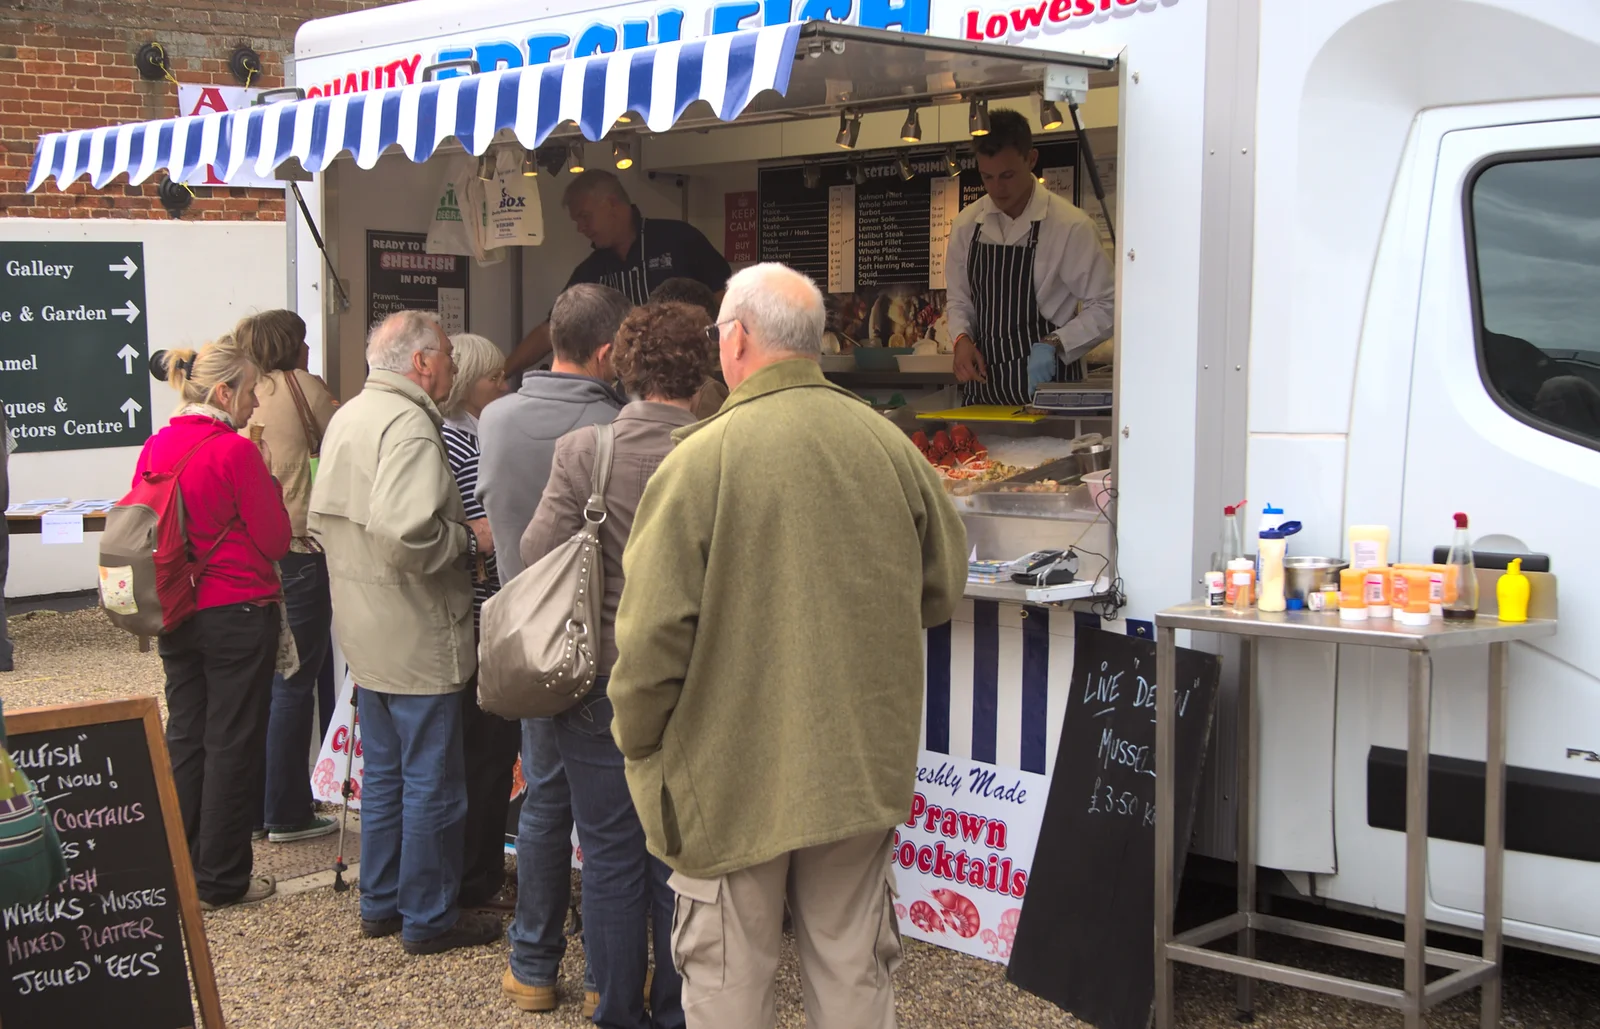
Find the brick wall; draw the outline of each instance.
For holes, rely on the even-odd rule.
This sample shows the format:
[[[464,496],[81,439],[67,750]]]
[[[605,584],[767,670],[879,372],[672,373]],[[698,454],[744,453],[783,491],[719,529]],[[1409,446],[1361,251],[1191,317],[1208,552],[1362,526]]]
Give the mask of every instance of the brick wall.
[[[176,79],[186,84],[240,85],[226,67],[230,52],[242,42],[260,53],[264,73],[249,84],[267,88],[285,85],[283,56],[292,51],[295,31],[303,21],[385,4],[386,0],[6,0],[0,14],[0,216],[55,217],[169,218],[156,195],[162,171],[135,187],[123,175],[98,191],[82,178],[63,193],[51,181],[32,194],[24,192],[37,137],[49,132],[177,116],[176,83],[141,79],[133,58],[144,42],[160,42]],[[283,220],[283,191],[195,186],[195,199],[183,217],[194,220]]]

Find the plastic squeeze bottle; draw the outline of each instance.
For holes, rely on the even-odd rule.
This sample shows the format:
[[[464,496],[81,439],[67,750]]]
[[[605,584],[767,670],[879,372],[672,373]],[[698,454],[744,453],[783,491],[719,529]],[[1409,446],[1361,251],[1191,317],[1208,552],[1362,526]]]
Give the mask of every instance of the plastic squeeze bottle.
[[[1454,570],[1456,587],[1454,599],[1446,595],[1443,604],[1443,617],[1448,620],[1469,620],[1475,618],[1478,604],[1478,587],[1472,549],[1468,531],[1468,515],[1459,512],[1454,514],[1455,532],[1446,562],[1447,578],[1449,568]],[[1524,597],[1524,616],[1521,620],[1525,620],[1525,601]]]
[[[1496,589],[1499,609],[1499,620],[1505,622],[1526,622],[1530,588],[1529,580],[1521,571],[1521,558],[1516,558],[1509,562],[1507,571],[1499,578]]]
[[[1282,611],[1286,610],[1284,562],[1287,537],[1299,531],[1301,527],[1299,522],[1284,522],[1277,526],[1261,531],[1258,542],[1258,550],[1260,570],[1258,609],[1264,612]]]

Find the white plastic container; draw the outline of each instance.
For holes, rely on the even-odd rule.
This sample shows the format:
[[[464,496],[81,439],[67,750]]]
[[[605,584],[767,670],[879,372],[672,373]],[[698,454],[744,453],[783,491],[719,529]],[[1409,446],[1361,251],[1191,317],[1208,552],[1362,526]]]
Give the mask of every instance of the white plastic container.
[[[1260,569],[1258,609],[1264,612],[1278,612],[1286,610],[1284,560],[1287,540],[1274,529],[1258,539],[1259,565]]]

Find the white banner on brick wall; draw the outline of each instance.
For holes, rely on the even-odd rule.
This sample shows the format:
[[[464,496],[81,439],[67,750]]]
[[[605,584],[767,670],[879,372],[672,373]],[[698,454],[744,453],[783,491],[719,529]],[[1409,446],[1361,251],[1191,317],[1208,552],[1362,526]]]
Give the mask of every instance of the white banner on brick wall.
[[[180,114],[189,117],[211,113],[233,111],[251,106],[261,89],[235,86],[180,84],[178,90]],[[213,166],[203,166],[195,170],[183,183],[192,186],[272,188],[281,189],[284,184],[270,177],[260,177],[254,171],[254,165],[247,162],[236,172],[231,180],[224,181]]]

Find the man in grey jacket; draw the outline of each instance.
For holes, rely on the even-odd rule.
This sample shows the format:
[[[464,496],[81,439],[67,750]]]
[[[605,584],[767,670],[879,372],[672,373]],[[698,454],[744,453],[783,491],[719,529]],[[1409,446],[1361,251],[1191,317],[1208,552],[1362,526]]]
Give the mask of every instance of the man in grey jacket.
[[[509,582],[523,568],[517,544],[535,514],[548,480],[557,439],[578,427],[611,422],[628,399],[612,385],[611,340],[632,306],[623,293],[602,285],[582,284],[570,287],[557,298],[550,319],[554,359],[550,371],[527,373],[519,391],[485,408],[480,420],[480,464],[477,496],[487,513],[493,538],[505,543],[496,550],[501,583]],[[518,900],[511,936],[514,943],[511,974],[525,988],[507,995],[525,1011],[549,1011],[558,1007],[557,979],[565,948],[564,925],[570,895],[571,795],[548,718],[523,720],[523,770],[527,788],[520,813],[517,838]],[[598,1001],[591,976],[585,975],[586,1004]]]

